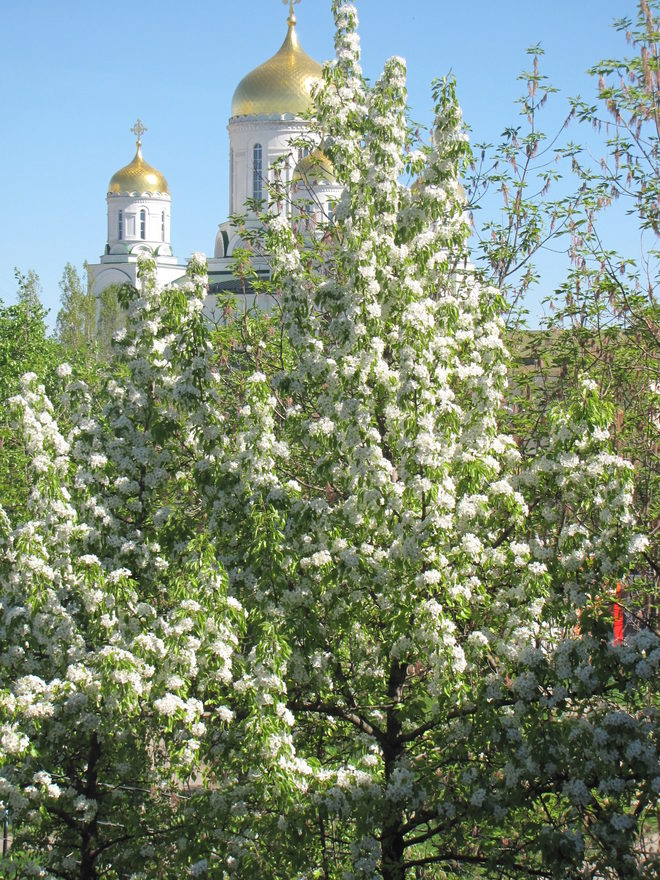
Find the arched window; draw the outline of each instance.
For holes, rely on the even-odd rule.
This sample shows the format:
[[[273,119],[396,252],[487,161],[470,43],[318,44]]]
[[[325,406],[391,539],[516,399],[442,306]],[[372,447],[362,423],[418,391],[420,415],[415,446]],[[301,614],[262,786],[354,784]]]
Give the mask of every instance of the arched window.
[[[163,243],[165,240],[165,213],[163,210],[161,217],[161,236]]]
[[[140,238],[145,241],[146,238],[146,210],[142,209],[140,212]]]
[[[121,240],[123,239],[123,210],[119,210],[118,215],[118,239]]]
[[[263,185],[262,181],[263,167],[263,153],[261,144],[255,144],[253,150],[253,198],[258,201],[261,201],[263,197]]]

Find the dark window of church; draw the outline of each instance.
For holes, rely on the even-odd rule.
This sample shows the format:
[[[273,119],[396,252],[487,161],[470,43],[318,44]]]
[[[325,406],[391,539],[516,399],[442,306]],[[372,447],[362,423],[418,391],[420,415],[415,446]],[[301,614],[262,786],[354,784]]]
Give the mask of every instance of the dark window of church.
[[[142,240],[146,239],[146,210],[142,209],[140,213],[140,236]]]
[[[255,144],[253,151],[253,198],[258,201],[261,201],[263,197],[262,174],[263,170],[262,148],[262,144]]]
[[[161,218],[161,235],[162,241],[165,241],[165,213],[163,210]]]
[[[118,239],[122,241],[123,235],[123,211],[119,209],[118,218]]]

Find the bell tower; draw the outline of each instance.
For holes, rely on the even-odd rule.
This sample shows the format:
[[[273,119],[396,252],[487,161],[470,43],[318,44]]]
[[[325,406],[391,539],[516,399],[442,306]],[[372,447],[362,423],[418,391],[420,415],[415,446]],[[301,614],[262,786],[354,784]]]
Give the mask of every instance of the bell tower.
[[[185,266],[179,265],[172,252],[170,227],[171,211],[171,195],[164,175],[145,161],[142,152],[142,139],[147,129],[139,118],[131,130],[136,139],[136,151],[132,160],[111,177],[107,191],[107,242],[99,263],[89,265],[88,270],[93,291],[98,294],[110,284],[127,282],[135,285],[137,281],[137,265],[140,255],[155,259],[157,282],[163,286],[185,274]]]

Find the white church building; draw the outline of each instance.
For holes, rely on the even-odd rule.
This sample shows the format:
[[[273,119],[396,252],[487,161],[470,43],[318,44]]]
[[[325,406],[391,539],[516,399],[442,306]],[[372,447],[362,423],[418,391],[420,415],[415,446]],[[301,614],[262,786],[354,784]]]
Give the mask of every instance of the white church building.
[[[276,208],[288,216],[300,209],[296,204],[306,203],[305,213],[329,214],[342,193],[328,161],[310,138],[309,123],[302,117],[312,108],[311,90],[321,80],[322,66],[304,52],[299,42],[295,27],[294,0],[282,0],[289,3],[288,30],[282,46],[276,54],[246,75],[234,91],[228,128],[230,145],[229,166],[229,215],[246,214],[248,224],[257,222],[254,203],[268,202],[270,185],[277,181],[285,196]],[[107,195],[107,239],[105,250],[98,263],[88,265],[90,284],[97,295],[110,284],[136,283],[139,256],[149,256],[155,260],[157,281],[161,285],[171,284],[186,273],[186,265],[174,256],[170,234],[172,200],[167,182],[163,174],[148,164],[142,154],[142,135],[146,130],[139,119],[133,130],[138,144],[133,160],[110,177]],[[245,244],[229,219],[220,224],[215,238],[214,253],[208,264],[210,295],[225,291],[239,293],[241,288],[233,273],[234,251]],[[268,272],[267,261],[256,256],[252,262],[255,269],[265,276]]]

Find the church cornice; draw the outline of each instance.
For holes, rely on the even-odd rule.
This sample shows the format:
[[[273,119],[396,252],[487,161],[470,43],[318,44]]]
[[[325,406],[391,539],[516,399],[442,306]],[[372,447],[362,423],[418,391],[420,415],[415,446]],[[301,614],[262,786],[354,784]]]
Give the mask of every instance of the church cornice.
[[[171,202],[171,197],[169,193],[161,192],[151,192],[147,191],[141,192],[136,191],[130,192],[123,191],[121,192],[107,192],[107,199],[118,199],[122,198],[131,199],[137,202],[145,202],[153,200]]]
[[[274,128],[282,128],[282,123],[286,123],[289,129],[305,131],[309,130],[309,121],[293,116],[289,118],[274,116],[259,115],[246,117],[237,116],[230,119],[228,124],[228,128],[232,128],[239,127],[246,130],[256,130],[263,129],[265,123]]]

